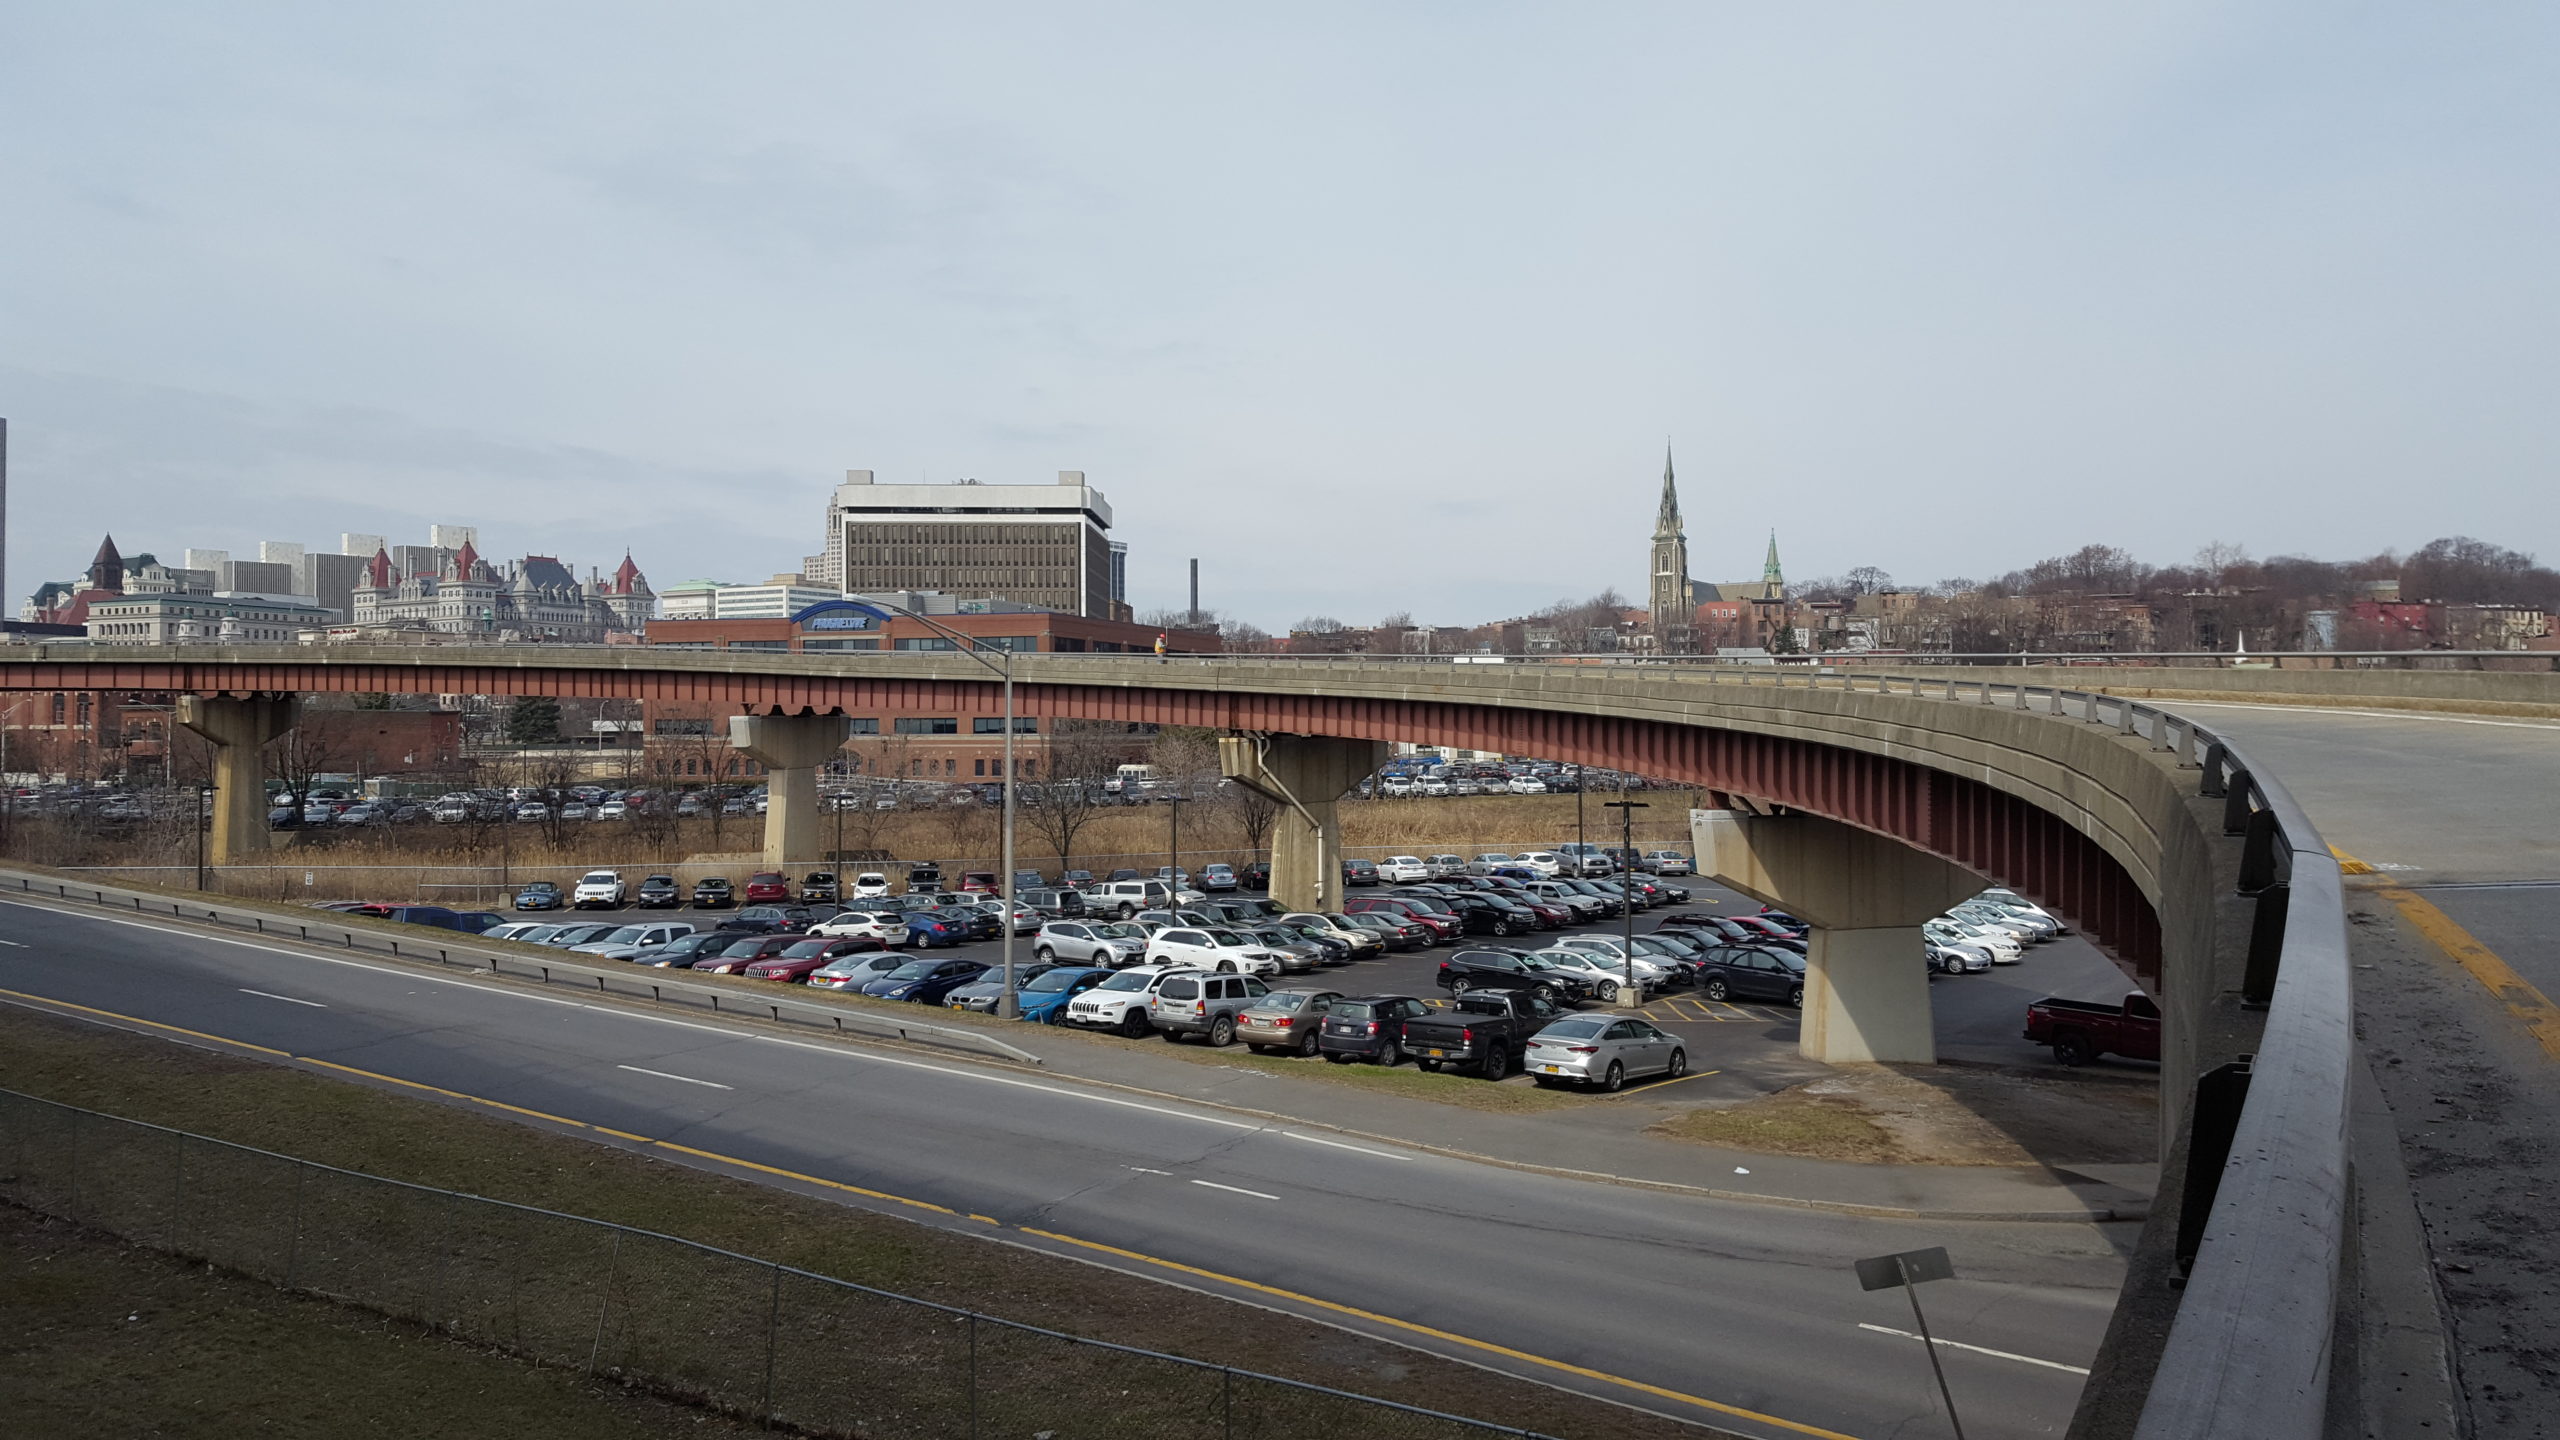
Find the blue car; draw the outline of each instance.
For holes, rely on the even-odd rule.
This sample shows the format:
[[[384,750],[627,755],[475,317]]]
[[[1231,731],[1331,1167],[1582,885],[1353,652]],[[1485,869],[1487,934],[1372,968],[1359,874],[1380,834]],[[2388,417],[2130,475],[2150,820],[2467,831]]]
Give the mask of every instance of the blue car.
[[[907,944],[916,948],[948,947],[963,943],[967,938],[957,926],[928,914],[911,911],[906,917],[908,929]]]
[[[564,897],[558,884],[547,881],[529,882],[514,898],[512,908],[517,911],[556,910],[564,908]]]
[[[1060,1024],[1067,1004],[1075,996],[1101,983],[1115,973],[1111,968],[1058,966],[1048,969],[1021,986],[1018,998],[1020,1019],[1047,1024]]]
[[[988,967],[973,961],[920,959],[911,961],[886,975],[863,986],[861,993],[874,997],[924,1004],[939,1004],[953,990],[983,976]]]

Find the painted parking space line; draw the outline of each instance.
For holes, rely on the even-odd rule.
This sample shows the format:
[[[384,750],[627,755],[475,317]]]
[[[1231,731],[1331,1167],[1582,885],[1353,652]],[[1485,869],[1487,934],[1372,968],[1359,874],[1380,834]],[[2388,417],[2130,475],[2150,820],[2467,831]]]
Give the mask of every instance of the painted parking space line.
[[[2412,927],[2471,975],[2538,1043],[2548,1058],[2560,1062],[2560,1007],[2428,898],[2362,861],[2332,847],[2342,871],[2362,878],[2364,887],[2388,899]]]
[[[1935,1345],[2062,1371],[2084,1376],[2092,1373],[2087,1368],[1965,1343],[1941,1337],[1930,1337]],[[1862,1322],[1858,1328],[1862,1330],[1917,1341],[1923,1338],[1919,1333]]]
[[[1278,1201],[1280,1197],[1267,1193],[1199,1179],[1193,1179],[1188,1182],[1194,1185],[1271,1201]]]

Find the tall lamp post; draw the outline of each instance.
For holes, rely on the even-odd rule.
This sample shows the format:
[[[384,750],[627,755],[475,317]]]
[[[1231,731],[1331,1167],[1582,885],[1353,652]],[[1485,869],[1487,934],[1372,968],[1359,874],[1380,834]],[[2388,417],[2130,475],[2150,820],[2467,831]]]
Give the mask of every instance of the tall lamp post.
[[[1011,648],[993,650],[1002,662],[990,661],[976,639],[921,613],[873,599],[847,600],[847,606],[884,622],[899,616],[926,626],[1001,679],[1003,691],[1002,818],[1002,892],[1004,904],[1001,945],[1003,988],[994,1013],[1003,1018],[1019,1018],[1014,947],[1017,907],[1015,865],[1016,817],[1015,790],[1015,698]]]
[[[1629,858],[1621,889],[1626,902],[1622,909],[1622,957],[1625,973],[1624,990],[1641,998],[1641,993],[1637,986],[1633,946],[1633,917],[1635,909],[1632,834],[1632,813],[1634,809],[1651,808],[1645,803],[1623,799],[1605,803],[1604,808],[1619,809],[1622,819],[1622,854]]]
[[[1177,794],[1169,800],[1169,858],[1167,888],[1170,901],[1168,908],[1178,910],[1180,906],[1181,874],[1179,863],[1179,817],[1183,798]]]

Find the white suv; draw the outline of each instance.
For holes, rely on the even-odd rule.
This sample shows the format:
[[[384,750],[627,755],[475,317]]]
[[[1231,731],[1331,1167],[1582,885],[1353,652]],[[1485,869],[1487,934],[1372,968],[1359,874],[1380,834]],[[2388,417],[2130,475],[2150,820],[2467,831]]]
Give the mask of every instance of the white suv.
[[[1378,869],[1382,880],[1397,883],[1423,881],[1431,877],[1429,867],[1418,856],[1398,855],[1379,862]]]
[[[1534,851],[1515,856],[1514,863],[1533,869],[1543,876],[1552,878],[1560,874],[1566,867],[1565,860],[1554,852]]]
[[[1145,1036],[1153,1027],[1147,1007],[1156,987],[1169,976],[1200,973],[1188,967],[1144,965],[1122,970],[1070,1001],[1063,1019],[1065,1024],[1085,1028],[1112,1030],[1131,1037]]]
[[[908,942],[910,931],[904,911],[840,911],[810,926],[807,933],[815,936],[874,940],[886,948],[902,947]]]
[[[1572,842],[1554,846],[1554,853],[1581,878],[1604,878],[1614,874],[1617,867],[1600,846],[1586,843]]]
[[[625,901],[625,884],[618,872],[610,870],[599,870],[586,873],[574,888],[571,900],[572,907],[581,909],[593,906],[605,908],[620,908]]]
[[[1283,956],[1252,937],[1225,928],[1198,928],[1175,926],[1157,933],[1149,940],[1145,953],[1145,963],[1184,966],[1201,970],[1276,975],[1284,970]]]
[[[878,898],[890,895],[890,885],[885,875],[878,872],[862,872],[856,876],[850,892],[850,898]]]

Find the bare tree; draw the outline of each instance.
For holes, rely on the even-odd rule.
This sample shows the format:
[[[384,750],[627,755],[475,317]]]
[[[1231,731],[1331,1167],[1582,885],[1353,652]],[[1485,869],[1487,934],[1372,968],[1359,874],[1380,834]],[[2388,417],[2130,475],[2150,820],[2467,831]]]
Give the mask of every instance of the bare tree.
[[[1041,783],[1017,788],[1017,817],[1051,845],[1062,869],[1072,867],[1077,837],[1094,821],[1103,805],[1103,784],[1141,743],[1121,726],[1104,722],[1061,720],[1054,724],[1049,740],[1047,772]]]

